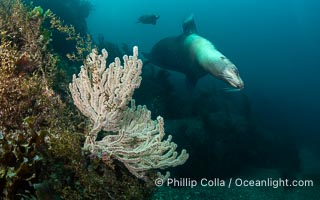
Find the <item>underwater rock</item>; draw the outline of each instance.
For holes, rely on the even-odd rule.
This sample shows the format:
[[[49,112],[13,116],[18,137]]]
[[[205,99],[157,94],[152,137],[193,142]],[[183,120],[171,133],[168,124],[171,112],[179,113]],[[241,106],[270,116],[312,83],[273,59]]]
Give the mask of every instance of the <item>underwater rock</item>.
[[[245,134],[248,130],[249,123],[245,117],[244,116],[232,113],[218,112],[216,113],[212,113],[208,115],[208,126],[210,126],[212,128],[213,125],[215,130],[228,131],[230,131],[231,130],[240,134]]]
[[[190,155],[189,161],[184,166],[172,171],[175,176],[186,177],[200,178],[204,176],[209,177],[217,177],[229,176],[238,172],[247,164],[244,162],[247,152],[252,150],[246,147],[247,143],[244,141],[249,140],[250,134],[247,133],[247,129],[248,123],[244,117],[240,115],[232,114],[230,116],[226,113],[220,112],[215,113],[211,113],[205,116],[194,118],[188,118],[176,120],[166,120],[166,129],[169,133],[175,130],[175,137],[178,144],[185,147],[188,151]]]

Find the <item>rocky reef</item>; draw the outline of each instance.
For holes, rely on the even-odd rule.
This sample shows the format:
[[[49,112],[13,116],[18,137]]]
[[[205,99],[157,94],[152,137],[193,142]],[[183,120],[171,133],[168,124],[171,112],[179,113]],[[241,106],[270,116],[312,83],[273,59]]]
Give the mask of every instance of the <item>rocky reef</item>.
[[[82,149],[85,138],[83,133],[88,132],[90,126],[87,120],[76,110],[68,93],[67,80],[62,78],[68,69],[65,60],[51,48],[53,30],[71,32],[75,30],[67,26],[62,26],[58,18],[49,11],[45,11],[41,7],[27,6],[19,0],[5,0],[0,3],[0,121],[0,199],[145,199],[151,196],[154,188],[149,183],[139,180],[128,171],[121,162],[115,161],[111,167],[104,164],[99,157],[85,153]]]

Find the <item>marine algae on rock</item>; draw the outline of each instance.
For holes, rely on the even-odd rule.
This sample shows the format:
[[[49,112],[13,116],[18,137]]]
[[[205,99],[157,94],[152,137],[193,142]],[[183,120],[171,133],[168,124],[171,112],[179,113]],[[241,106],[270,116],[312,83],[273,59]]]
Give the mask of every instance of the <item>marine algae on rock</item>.
[[[0,199],[41,199],[46,198],[55,199],[145,199],[151,196],[153,187],[136,179],[120,162],[114,162],[112,167],[106,166],[101,160],[94,156],[85,154],[81,147],[85,139],[83,133],[89,130],[89,124],[71,104],[71,97],[60,91],[65,91],[66,80],[59,79],[58,75],[63,74],[66,69],[61,63],[64,58],[60,57],[50,48],[52,28],[63,27],[58,18],[49,11],[45,11],[40,7],[26,6],[19,0],[3,0],[0,5],[0,151]],[[44,24],[46,20],[58,22],[50,28]],[[75,31],[71,37],[78,37]],[[84,43],[91,45],[85,40],[80,40]],[[86,53],[81,48],[79,52]]]

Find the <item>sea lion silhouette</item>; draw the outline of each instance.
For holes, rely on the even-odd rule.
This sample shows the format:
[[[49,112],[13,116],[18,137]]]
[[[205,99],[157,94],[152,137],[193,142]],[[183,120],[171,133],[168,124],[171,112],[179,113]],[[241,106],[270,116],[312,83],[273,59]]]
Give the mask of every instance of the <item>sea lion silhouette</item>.
[[[199,35],[197,33],[193,15],[192,15],[186,19],[183,24],[183,32],[181,35],[174,37],[168,37],[161,40],[154,45],[150,53],[151,54],[145,54],[146,60],[146,64],[150,63],[166,69],[180,72],[186,74],[186,82],[189,87],[194,87],[196,84],[198,79],[209,73],[219,79],[223,80],[233,87],[239,89],[243,89],[244,84],[235,65],[219,51],[215,47],[210,41]]]
[[[151,14],[145,14],[147,15],[143,15],[139,17],[137,22],[135,23],[151,24],[155,25],[157,21],[157,19],[161,18],[160,17],[159,15]]]

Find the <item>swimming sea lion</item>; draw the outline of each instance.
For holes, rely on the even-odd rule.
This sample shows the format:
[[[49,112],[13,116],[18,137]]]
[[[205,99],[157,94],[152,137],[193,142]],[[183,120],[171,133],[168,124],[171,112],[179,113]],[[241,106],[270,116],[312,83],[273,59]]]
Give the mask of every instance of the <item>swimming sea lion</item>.
[[[245,85],[240,77],[238,70],[234,64],[220,52],[215,47],[210,41],[199,35],[197,33],[193,15],[192,15],[183,22],[183,32],[181,35],[174,37],[168,37],[161,40],[154,45],[150,54],[146,55],[147,63],[151,63],[163,68],[184,73],[186,76],[187,83],[191,86],[195,86],[197,80],[208,73],[226,82],[234,88],[242,89]]]
[[[152,14],[148,14],[150,15],[143,15],[139,17],[137,22],[136,23],[151,24],[155,25],[160,16],[158,15]]]

